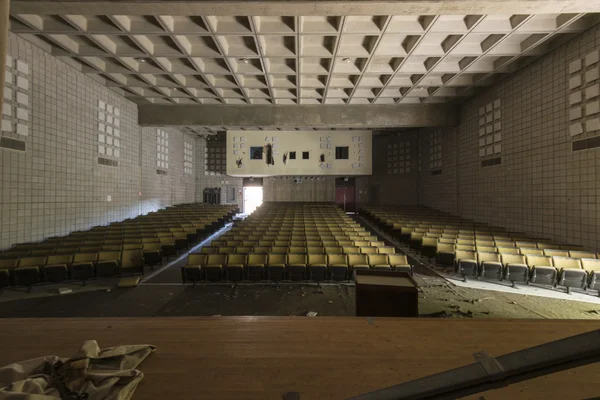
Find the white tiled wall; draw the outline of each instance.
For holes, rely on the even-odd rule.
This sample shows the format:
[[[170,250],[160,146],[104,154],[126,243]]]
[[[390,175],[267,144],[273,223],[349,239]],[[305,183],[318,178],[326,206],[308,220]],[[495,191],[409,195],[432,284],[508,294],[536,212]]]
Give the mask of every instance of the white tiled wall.
[[[504,80],[462,106],[460,126],[443,131],[442,175],[432,176],[425,167],[419,177],[419,203],[477,220],[527,233],[536,237],[554,239],[560,242],[584,245],[591,249],[600,250],[600,148],[572,152],[572,141],[600,134],[593,126],[582,126],[575,133],[571,125],[577,122],[587,122],[595,119],[594,114],[572,115],[572,110],[579,107],[580,102],[594,103],[595,93],[580,93],[577,89],[595,87],[598,77],[584,73],[595,68],[590,58],[600,47],[600,29],[596,26]],[[481,167],[479,153],[479,109],[501,99],[502,165]],[[582,82],[570,82],[577,75]],[[428,146],[427,140],[421,140],[421,146]]]
[[[169,150],[173,159],[167,176],[156,176],[156,155],[155,130],[141,129],[137,124],[137,108],[134,104],[37,47],[11,33],[9,39],[8,54],[17,63],[14,72],[17,77],[29,78],[29,87],[25,90],[23,82],[12,89],[29,95],[28,121],[11,119],[13,126],[19,123],[28,127],[27,136],[15,132],[2,132],[2,136],[27,141],[27,152],[0,149],[0,250],[14,243],[42,240],[46,237],[66,234],[72,231],[127,218],[167,205],[183,202],[193,202],[195,198],[195,175],[183,175],[183,138],[181,133],[174,134]],[[119,109],[120,138],[119,157],[106,157],[119,161],[117,168],[97,164],[99,142],[98,120],[99,100]]]

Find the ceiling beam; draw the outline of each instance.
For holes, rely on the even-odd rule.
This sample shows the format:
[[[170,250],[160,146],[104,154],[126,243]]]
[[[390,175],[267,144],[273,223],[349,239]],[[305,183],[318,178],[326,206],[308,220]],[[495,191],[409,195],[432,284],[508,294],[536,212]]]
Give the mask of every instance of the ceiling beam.
[[[143,126],[230,126],[243,127],[252,126],[271,127],[342,128],[429,127],[454,126],[459,123],[458,110],[455,106],[445,104],[369,105],[177,105],[163,105],[143,104],[138,106],[138,123]]]
[[[214,15],[227,16],[251,15],[272,16],[319,16],[372,15],[425,15],[512,14],[573,13],[597,12],[597,2],[590,0],[508,0],[504,1],[492,0],[420,0],[398,1],[375,0],[371,1],[359,0],[332,1],[328,0],[318,1],[291,0],[247,1],[197,0],[158,2],[154,0],[105,1],[85,0],[53,1],[33,0],[13,0],[11,7],[14,14],[29,14],[62,15],[66,14],[83,15]]]

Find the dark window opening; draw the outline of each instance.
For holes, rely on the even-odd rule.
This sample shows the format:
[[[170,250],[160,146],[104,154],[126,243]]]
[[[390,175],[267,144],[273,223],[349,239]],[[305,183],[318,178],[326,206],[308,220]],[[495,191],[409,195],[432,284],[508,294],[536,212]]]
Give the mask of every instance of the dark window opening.
[[[290,152],[289,155],[289,159],[291,160],[295,160],[296,158],[296,152],[294,151],[292,152]]]
[[[309,153],[310,152],[306,151],[302,153],[302,159],[304,160],[308,160],[309,158]]]
[[[335,158],[338,159],[348,159],[349,157],[349,148],[348,146],[344,146],[342,147],[336,147],[335,154]]]
[[[250,150],[250,158],[253,160],[262,160],[263,156],[263,147],[251,147]]]

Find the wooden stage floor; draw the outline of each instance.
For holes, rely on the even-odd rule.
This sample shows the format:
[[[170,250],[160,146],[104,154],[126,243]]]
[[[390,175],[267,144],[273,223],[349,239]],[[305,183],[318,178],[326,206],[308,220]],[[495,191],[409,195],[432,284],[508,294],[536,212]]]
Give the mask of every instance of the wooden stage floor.
[[[86,339],[96,339],[101,347],[146,343],[156,345],[158,350],[139,366],[145,376],[134,396],[134,400],[155,399],[280,399],[285,392],[299,392],[302,399],[340,399],[472,363],[475,351],[486,350],[492,357],[600,328],[600,321],[404,319],[325,317],[174,317],[168,318],[0,319],[0,365],[46,355],[71,356]],[[498,390],[484,393],[485,399],[584,399],[599,396],[600,363],[535,379]]]

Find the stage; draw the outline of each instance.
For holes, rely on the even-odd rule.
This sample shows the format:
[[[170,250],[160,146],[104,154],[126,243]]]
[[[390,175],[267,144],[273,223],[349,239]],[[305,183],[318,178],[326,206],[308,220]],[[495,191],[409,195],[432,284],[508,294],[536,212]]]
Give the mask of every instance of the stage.
[[[75,353],[84,340],[95,339],[102,348],[126,344],[154,344],[158,350],[139,366],[145,376],[134,396],[134,400],[157,399],[281,399],[285,392],[300,392],[300,399],[341,399],[475,362],[472,353],[484,350],[493,357],[532,346],[600,328],[600,321],[560,320],[534,320],[398,319],[336,317],[174,317],[170,318],[98,318],[0,319],[0,365],[47,355],[69,356]],[[487,399],[585,399],[599,395],[597,381],[600,365],[595,364],[547,376],[471,397],[475,399],[482,395]]]

